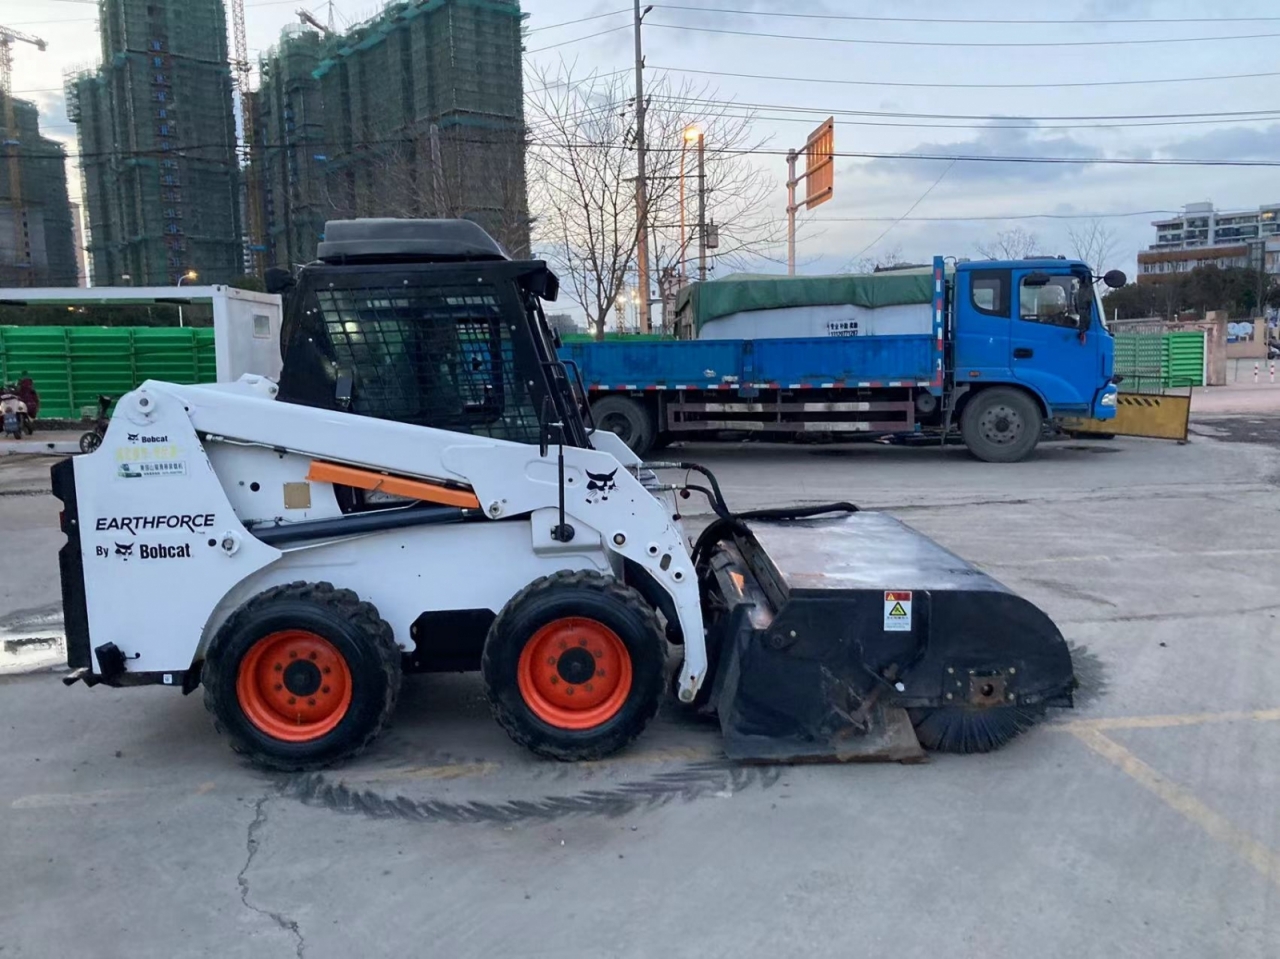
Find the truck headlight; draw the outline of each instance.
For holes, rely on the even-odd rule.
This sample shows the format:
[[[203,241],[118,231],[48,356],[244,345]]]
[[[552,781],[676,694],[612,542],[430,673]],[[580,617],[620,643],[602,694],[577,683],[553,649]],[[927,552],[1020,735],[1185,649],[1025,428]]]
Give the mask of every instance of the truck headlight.
[[[1115,407],[1117,404],[1117,394],[1114,390],[1110,390],[1105,392],[1100,399],[1100,405],[1104,407]]]

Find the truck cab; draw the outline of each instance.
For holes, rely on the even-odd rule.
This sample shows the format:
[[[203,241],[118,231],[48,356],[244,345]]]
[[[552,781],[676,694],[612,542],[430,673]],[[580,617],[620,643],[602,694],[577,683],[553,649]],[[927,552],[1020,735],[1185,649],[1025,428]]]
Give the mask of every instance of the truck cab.
[[[1065,415],[1106,419],[1114,416],[1116,389],[1112,382],[1115,341],[1105,325],[1090,267],[1079,261],[1045,257],[1013,261],[961,262],[956,269],[950,313],[952,335],[954,380],[957,388],[967,385],[970,393],[978,393],[989,384],[1018,388],[1034,396],[1046,417]]]

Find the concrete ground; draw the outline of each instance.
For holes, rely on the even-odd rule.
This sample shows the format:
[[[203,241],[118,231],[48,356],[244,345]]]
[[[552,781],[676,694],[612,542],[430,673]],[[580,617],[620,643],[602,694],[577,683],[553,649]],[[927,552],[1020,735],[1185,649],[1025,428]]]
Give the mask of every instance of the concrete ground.
[[[1280,440],[1275,409],[1197,419],[1189,445],[1127,440],[1047,443],[1032,461],[1012,466],[977,464],[962,449],[751,445],[685,448],[680,455],[712,466],[736,508],[841,498],[888,509],[1044,607],[1071,641],[1083,686],[1079,704],[990,756],[938,756],[925,765],[735,767],[722,760],[717,730],[667,710],[633,748],[607,762],[567,767],[533,760],[491,722],[474,676],[409,678],[392,729],[355,763],[314,776],[268,776],[241,763],[214,731],[199,699],[168,689],[62,688],[55,673],[0,677],[0,864],[0,956],[438,956],[679,957],[825,955],[1272,958],[1280,941]],[[58,624],[56,503],[47,493],[47,460],[0,456],[0,627],[15,635]]]

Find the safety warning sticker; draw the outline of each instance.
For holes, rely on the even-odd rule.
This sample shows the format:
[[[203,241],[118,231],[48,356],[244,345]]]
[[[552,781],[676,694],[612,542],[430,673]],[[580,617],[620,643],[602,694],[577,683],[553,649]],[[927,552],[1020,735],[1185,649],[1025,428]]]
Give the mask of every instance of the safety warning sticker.
[[[884,631],[910,631],[912,627],[912,591],[884,591]]]

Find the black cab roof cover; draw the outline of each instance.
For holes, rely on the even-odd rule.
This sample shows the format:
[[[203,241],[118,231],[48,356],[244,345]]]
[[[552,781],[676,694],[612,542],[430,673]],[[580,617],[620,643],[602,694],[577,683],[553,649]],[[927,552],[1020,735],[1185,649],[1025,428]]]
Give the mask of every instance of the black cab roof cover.
[[[477,223],[463,219],[362,218],[326,221],[324,239],[318,244],[317,259],[327,263],[340,263],[361,260],[371,261],[386,260],[453,261],[510,259],[500,245]]]

